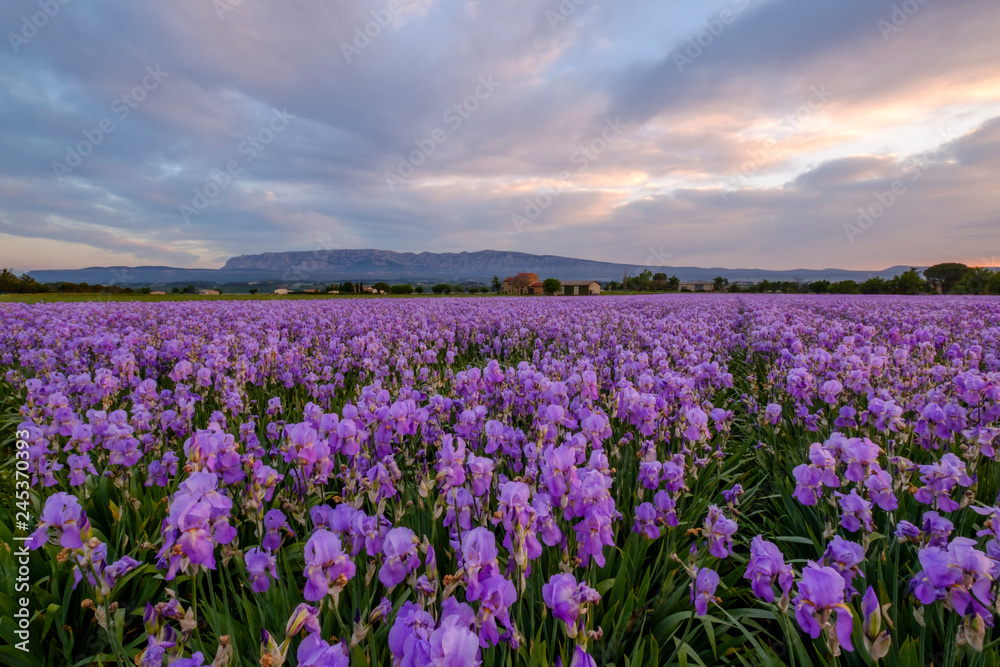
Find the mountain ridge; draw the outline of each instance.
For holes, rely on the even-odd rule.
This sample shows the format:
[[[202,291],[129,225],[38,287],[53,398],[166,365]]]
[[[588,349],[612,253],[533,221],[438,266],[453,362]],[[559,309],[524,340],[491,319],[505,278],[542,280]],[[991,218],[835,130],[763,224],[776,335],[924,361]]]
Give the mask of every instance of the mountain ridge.
[[[61,270],[55,269],[28,271],[35,279],[44,282],[86,282],[94,284],[159,284],[175,282],[229,282],[272,281],[296,283],[343,281],[430,282],[489,282],[495,274],[501,279],[522,272],[533,272],[542,277],[554,277],[565,280],[620,280],[624,274],[635,275],[645,269],[677,276],[684,281],[709,280],[720,275],[732,282],[770,280],[850,280],[862,281],[874,276],[890,278],[910,268],[902,264],[873,272],[835,268],[775,270],[766,269],[627,264],[554,255],[538,255],[514,251],[488,250],[437,253],[433,252],[403,252],[375,249],[332,249],[270,252],[230,257],[220,269],[190,269],[165,266],[116,266]]]

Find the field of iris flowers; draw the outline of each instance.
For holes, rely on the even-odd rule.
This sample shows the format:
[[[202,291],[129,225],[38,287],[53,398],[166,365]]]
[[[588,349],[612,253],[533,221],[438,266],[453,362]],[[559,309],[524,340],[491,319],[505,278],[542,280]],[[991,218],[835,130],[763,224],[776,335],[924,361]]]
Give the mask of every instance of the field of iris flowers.
[[[0,468],[0,662],[11,665],[267,666],[664,665],[1000,665],[995,625],[1000,574],[1000,299],[680,295],[640,297],[253,302],[0,304],[0,349],[3,462]]]

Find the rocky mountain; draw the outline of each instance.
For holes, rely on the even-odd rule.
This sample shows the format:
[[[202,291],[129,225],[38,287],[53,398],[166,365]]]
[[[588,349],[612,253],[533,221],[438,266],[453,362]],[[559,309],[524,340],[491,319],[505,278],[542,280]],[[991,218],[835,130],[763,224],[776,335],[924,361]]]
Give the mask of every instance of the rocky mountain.
[[[334,279],[401,280],[425,279],[459,281],[468,280],[489,281],[495,274],[501,278],[521,272],[532,272],[544,277],[556,277],[567,280],[620,280],[624,274],[635,275],[645,269],[677,276],[683,280],[710,280],[719,275],[727,277],[731,282],[739,280],[786,280],[798,278],[807,281],[824,279],[833,280],[865,280],[875,275],[890,277],[906,270],[910,267],[895,267],[875,272],[834,269],[774,271],[768,270],[635,265],[588,260],[552,255],[536,255],[518,252],[489,250],[457,253],[401,252],[371,249],[353,250],[326,250],[268,253],[235,257],[228,260],[222,270],[229,271],[258,271],[281,275],[309,274],[320,280]]]
[[[710,280],[721,275],[732,281],[782,280],[865,280],[875,275],[888,278],[908,270],[908,266],[895,266],[879,271],[862,271],[835,269],[770,270],[737,268],[630,265],[550,255],[536,255],[518,252],[489,250],[457,253],[399,252],[373,249],[335,250],[276,252],[240,256],[229,259],[221,269],[187,269],[161,266],[117,267],[94,267],[72,270],[41,270],[29,272],[35,279],[44,282],[70,281],[78,283],[136,285],[182,283],[272,281],[299,283],[343,281],[432,283],[477,281],[487,284],[495,274],[502,279],[520,272],[533,272],[542,277],[555,277],[565,280],[620,280],[624,274],[635,275],[646,269],[677,276],[682,280]]]

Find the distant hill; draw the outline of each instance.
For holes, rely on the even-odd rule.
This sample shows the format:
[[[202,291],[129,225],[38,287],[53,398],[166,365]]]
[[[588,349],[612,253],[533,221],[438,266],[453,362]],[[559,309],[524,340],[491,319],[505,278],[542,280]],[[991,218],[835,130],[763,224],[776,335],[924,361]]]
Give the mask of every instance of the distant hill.
[[[677,276],[682,280],[709,280],[721,275],[731,282],[769,280],[835,281],[851,279],[861,282],[873,276],[890,278],[907,270],[910,266],[895,266],[879,271],[861,271],[838,269],[818,269],[776,270],[632,265],[556,256],[492,250],[453,253],[399,252],[372,249],[276,252],[233,257],[220,269],[187,269],[159,266],[119,267],[94,267],[72,270],[41,270],[29,272],[39,282],[86,282],[92,284],[162,284],[180,282],[210,282],[219,283],[257,281],[304,282],[356,281],[371,282],[456,282],[477,281],[488,283],[494,275],[504,278],[522,272],[533,272],[542,277],[555,277],[565,280],[620,280],[624,274],[635,275],[645,269]]]

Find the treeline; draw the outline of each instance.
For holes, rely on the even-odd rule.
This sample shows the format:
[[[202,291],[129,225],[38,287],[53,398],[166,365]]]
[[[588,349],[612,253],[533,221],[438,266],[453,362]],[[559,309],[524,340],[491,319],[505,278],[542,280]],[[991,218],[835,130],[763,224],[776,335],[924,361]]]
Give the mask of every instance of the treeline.
[[[612,281],[608,283],[606,289],[610,291],[679,291],[680,279],[676,276],[668,276],[664,273],[653,273],[648,269],[635,276],[623,276],[623,282]]]
[[[377,282],[368,286],[377,293],[402,295],[413,294],[424,294],[427,289],[424,285],[400,284],[391,284],[384,282]],[[460,294],[464,293],[475,294],[480,293],[485,294],[491,291],[490,287],[483,285],[474,285],[470,286],[457,284],[440,283],[429,287],[430,291],[435,294]],[[327,293],[336,291],[342,294],[360,294],[365,293],[365,284],[358,282],[347,282],[340,284],[332,284],[328,286]],[[499,284],[497,277],[493,280]]]
[[[981,267],[971,267],[958,263],[945,263],[930,267],[921,273],[912,269],[890,279],[873,277],[861,283],[851,280],[832,282],[824,280],[807,283],[792,281],[774,282],[765,280],[741,290],[735,285],[727,291],[759,292],[853,294],[888,294],[911,295],[919,294],[1000,295],[1000,271]]]
[[[114,285],[106,285],[82,283],[62,282],[47,284],[40,283],[26,273],[18,277],[9,269],[0,269],[0,293],[27,294],[50,293],[82,293],[86,294],[107,293],[149,293],[151,289],[147,287],[136,289]]]

